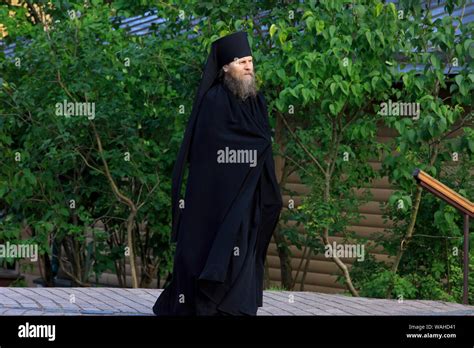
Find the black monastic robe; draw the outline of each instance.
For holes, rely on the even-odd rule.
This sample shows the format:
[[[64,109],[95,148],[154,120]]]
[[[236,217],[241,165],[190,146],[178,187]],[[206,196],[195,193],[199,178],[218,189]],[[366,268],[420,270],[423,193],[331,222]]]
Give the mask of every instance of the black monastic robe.
[[[177,227],[176,250],[171,281],[158,298],[153,308],[155,315],[256,315],[258,307],[262,306],[264,268],[265,258],[272,234],[280,215],[282,199],[275,175],[275,168],[272,153],[272,143],[266,103],[262,93],[243,101],[232,93],[228,87],[217,81],[205,94],[196,121],[189,153],[189,173],[181,216]],[[218,158],[219,149],[224,151],[243,150],[256,151],[257,163],[231,163],[237,158],[227,157],[227,163],[219,163]]]

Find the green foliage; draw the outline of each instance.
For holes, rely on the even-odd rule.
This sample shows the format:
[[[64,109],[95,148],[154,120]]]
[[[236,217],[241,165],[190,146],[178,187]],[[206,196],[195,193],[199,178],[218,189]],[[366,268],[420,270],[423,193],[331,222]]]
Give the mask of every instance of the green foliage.
[[[474,118],[470,108],[472,101],[472,84],[466,83],[473,70],[474,64],[470,52],[473,23],[458,25],[460,34],[455,37],[454,32],[456,18],[447,16],[434,22],[422,19],[420,12],[408,9],[411,20],[403,22],[404,53],[412,64],[424,64],[423,74],[413,71],[402,74],[403,87],[398,96],[399,100],[420,103],[420,117],[385,117],[385,123],[399,132],[391,146],[397,153],[386,153],[381,170],[397,188],[390,198],[386,207],[387,217],[394,221],[393,237],[381,243],[392,256],[396,255],[400,247],[400,242],[414,216],[416,184],[411,174],[415,168],[420,168],[471,200],[474,195],[472,178],[473,154],[471,145],[474,140],[472,129],[469,125]],[[437,299],[461,302],[462,295],[462,216],[457,210],[424,191],[416,219],[413,237],[404,253],[398,273],[415,285],[417,298]],[[458,75],[448,75],[455,67],[462,67]],[[412,27],[417,22],[423,22],[423,27]],[[472,304],[473,293],[471,288],[469,296]],[[426,53],[426,47],[433,47],[430,51]]]
[[[294,20],[288,14],[297,8],[290,7],[281,10],[279,19],[268,21],[271,42],[262,45],[269,48],[261,67],[264,80],[271,91],[270,108],[277,117],[285,118],[299,140],[290,134],[284,125],[276,125],[284,135],[276,147],[277,152],[286,158],[288,173],[297,172],[310,191],[300,206],[288,212],[285,218],[297,221],[296,227],[282,229],[285,237],[300,248],[307,245],[316,253],[322,250],[321,237],[327,229],[329,236],[342,236],[344,241],[361,243],[346,228],[362,219],[356,208],[370,197],[365,187],[378,176],[369,163],[384,147],[376,142],[377,119],[373,105],[396,93],[393,84],[400,76],[392,62],[399,47],[400,25],[389,6],[378,6],[376,17],[373,12],[375,1],[365,1],[354,4],[349,1],[324,1],[320,3],[308,2],[297,5],[303,15]],[[307,234],[305,238],[299,237],[295,230],[302,223]]]
[[[194,42],[183,41],[179,35],[167,40],[164,36],[134,37],[114,27],[109,6],[96,4],[93,9],[69,3],[81,16],[74,19],[67,17],[57,20],[49,31],[30,30],[31,43],[16,45],[15,60],[1,60],[3,86],[0,90],[0,158],[0,206],[7,211],[5,218],[0,220],[0,240],[21,240],[20,231],[26,225],[32,229],[31,241],[39,244],[41,254],[52,255],[52,239],[65,246],[76,243],[68,259],[75,253],[82,255],[80,261],[72,267],[79,280],[86,281],[93,272],[98,275],[107,269],[115,269],[125,260],[124,251],[126,244],[124,237],[129,208],[118,200],[114,194],[98,149],[97,136],[101,141],[110,173],[119,190],[139,207],[135,226],[136,250],[144,266],[143,273],[151,272],[154,277],[158,265],[163,276],[171,267],[171,250],[169,244],[171,170],[177,153],[186,120],[179,110],[181,106],[189,114],[193,91],[182,86],[199,78],[199,64],[192,63],[204,55],[195,51]],[[94,102],[95,117],[57,115],[57,102]],[[103,224],[103,228],[91,228],[99,221]]]
[[[455,209],[429,193],[424,192],[415,226],[415,233],[407,248],[403,257],[397,274],[393,274],[385,263],[375,261],[373,257],[361,263],[356,263],[351,271],[355,282],[361,290],[361,295],[380,297],[385,297],[391,279],[394,279],[395,285],[390,296],[397,299],[401,294],[406,300],[408,294],[414,298],[462,302],[463,274],[463,216]],[[395,199],[393,205],[389,204],[387,208],[387,216],[393,220],[395,224],[388,239],[386,234],[380,234],[378,241],[391,256],[395,256],[400,246],[400,240],[406,230],[409,219],[409,209],[399,207]],[[471,179],[470,172],[472,165],[472,160],[461,164],[453,171],[440,179],[443,183],[464,195],[470,198],[474,193],[474,184]],[[472,271],[469,281],[469,302],[473,303],[474,295]],[[413,290],[396,288],[401,278],[410,283]],[[474,251],[470,248],[470,270],[473,265]],[[401,197],[402,193],[398,191],[391,197]],[[474,241],[471,235],[470,245]]]

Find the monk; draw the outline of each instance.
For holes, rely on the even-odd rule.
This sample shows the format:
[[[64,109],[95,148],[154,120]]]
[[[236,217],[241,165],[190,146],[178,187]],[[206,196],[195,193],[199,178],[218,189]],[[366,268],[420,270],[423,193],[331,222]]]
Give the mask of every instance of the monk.
[[[236,32],[213,42],[173,172],[172,195],[172,241],[177,243],[171,280],[158,298],[153,308],[155,315],[191,316],[212,315],[247,315],[254,316],[262,305],[265,256],[282,207],[282,200],[275,174],[275,167],[272,152],[272,141],[266,102],[262,93],[257,89],[252,54],[245,32]],[[184,171],[187,167],[188,173],[185,195],[181,198],[181,188]]]

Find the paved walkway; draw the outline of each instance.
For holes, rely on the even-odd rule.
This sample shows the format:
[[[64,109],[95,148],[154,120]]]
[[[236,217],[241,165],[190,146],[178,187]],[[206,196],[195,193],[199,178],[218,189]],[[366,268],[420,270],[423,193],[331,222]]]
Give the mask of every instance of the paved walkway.
[[[85,288],[0,288],[0,315],[138,315],[143,316],[154,315],[151,309],[162,289]],[[263,307],[259,308],[258,315],[470,315],[474,315],[474,306],[469,306],[453,303],[437,301],[417,300],[406,300],[401,303],[397,300],[392,300],[361,298],[310,292],[270,291],[264,291]]]

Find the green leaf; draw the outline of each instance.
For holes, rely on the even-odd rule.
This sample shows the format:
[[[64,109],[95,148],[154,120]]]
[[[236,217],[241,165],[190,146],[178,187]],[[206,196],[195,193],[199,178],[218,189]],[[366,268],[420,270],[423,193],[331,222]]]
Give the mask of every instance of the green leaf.
[[[409,87],[410,85],[410,76],[407,74],[403,74],[402,79],[405,87]]]
[[[373,90],[376,90],[377,88],[377,82],[381,79],[377,76],[374,76],[372,79],[371,83]]]
[[[464,49],[467,53],[468,51],[470,56],[472,58],[474,58],[474,40],[472,39],[467,39],[464,43]]]
[[[285,73],[284,69],[281,69],[281,68],[276,71],[278,77],[282,80],[284,80],[286,76]]]
[[[270,37],[273,37],[275,33],[277,30],[277,26],[274,24],[273,23],[270,27],[269,34],[270,32]]]
[[[312,16],[313,16],[313,13],[311,11],[307,10],[308,11],[305,11],[302,18],[303,20],[307,18],[305,17]]]
[[[366,31],[365,34],[366,37],[369,44],[371,48],[373,48],[372,35],[370,31]]]
[[[285,107],[284,103],[282,99],[277,99],[275,103],[277,107],[277,108],[280,112],[284,112]]]
[[[325,26],[325,22],[320,20],[319,20],[315,21],[315,22],[317,34],[319,34],[323,31]]]
[[[474,153],[474,140],[468,140],[468,147],[471,152]]]
[[[283,45],[286,40],[287,36],[287,33],[283,31],[280,31],[280,34],[278,36],[280,44],[282,44]]]
[[[289,90],[290,94],[296,98],[298,98],[298,95],[295,89],[296,88],[290,88]]]
[[[415,79],[415,85],[421,92],[423,89],[423,82],[418,79]]]
[[[385,43],[384,36],[381,30],[377,29],[376,31],[377,37],[378,35],[379,40],[382,44],[382,46],[385,46]]]
[[[438,128],[441,133],[443,133],[447,128],[447,121],[445,117],[441,117],[438,123]]]
[[[384,3],[379,2],[375,7],[375,15],[377,18],[380,14],[382,10],[384,5],[382,4]]]
[[[302,93],[304,101],[305,102],[309,101],[310,97],[310,93],[308,89],[304,88],[302,89]]]
[[[239,19],[240,20],[236,20],[234,24],[234,28],[237,30],[241,30],[242,25],[243,21]]]
[[[433,53],[430,57],[430,60],[432,64],[435,68],[439,70],[441,67],[441,63],[438,57],[434,54]]]
[[[449,212],[445,212],[444,215],[444,217],[446,221],[449,225],[452,225],[454,220],[453,214]]]
[[[409,129],[407,132],[407,137],[410,142],[413,143],[415,142],[416,135],[416,131],[413,129]]]
[[[349,85],[346,81],[342,81],[339,85],[340,88],[345,95],[349,95]]]
[[[4,193],[8,192],[8,185],[7,187],[6,183],[2,185],[0,185],[0,198],[1,198],[6,194]]]
[[[399,18],[398,17],[396,8],[394,3],[389,3],[388,5],[395,19]]]
[[[60,216],[61,215],[65,217],[69,217],[70,215],[70,213],[68,209],[64,207],[63,207],[59,209]]]
[[[31,172],[28,168],[24,170],[23,173],[24,176],[26,181],[32,185],[36,185],[36,179],[32,173]]]

